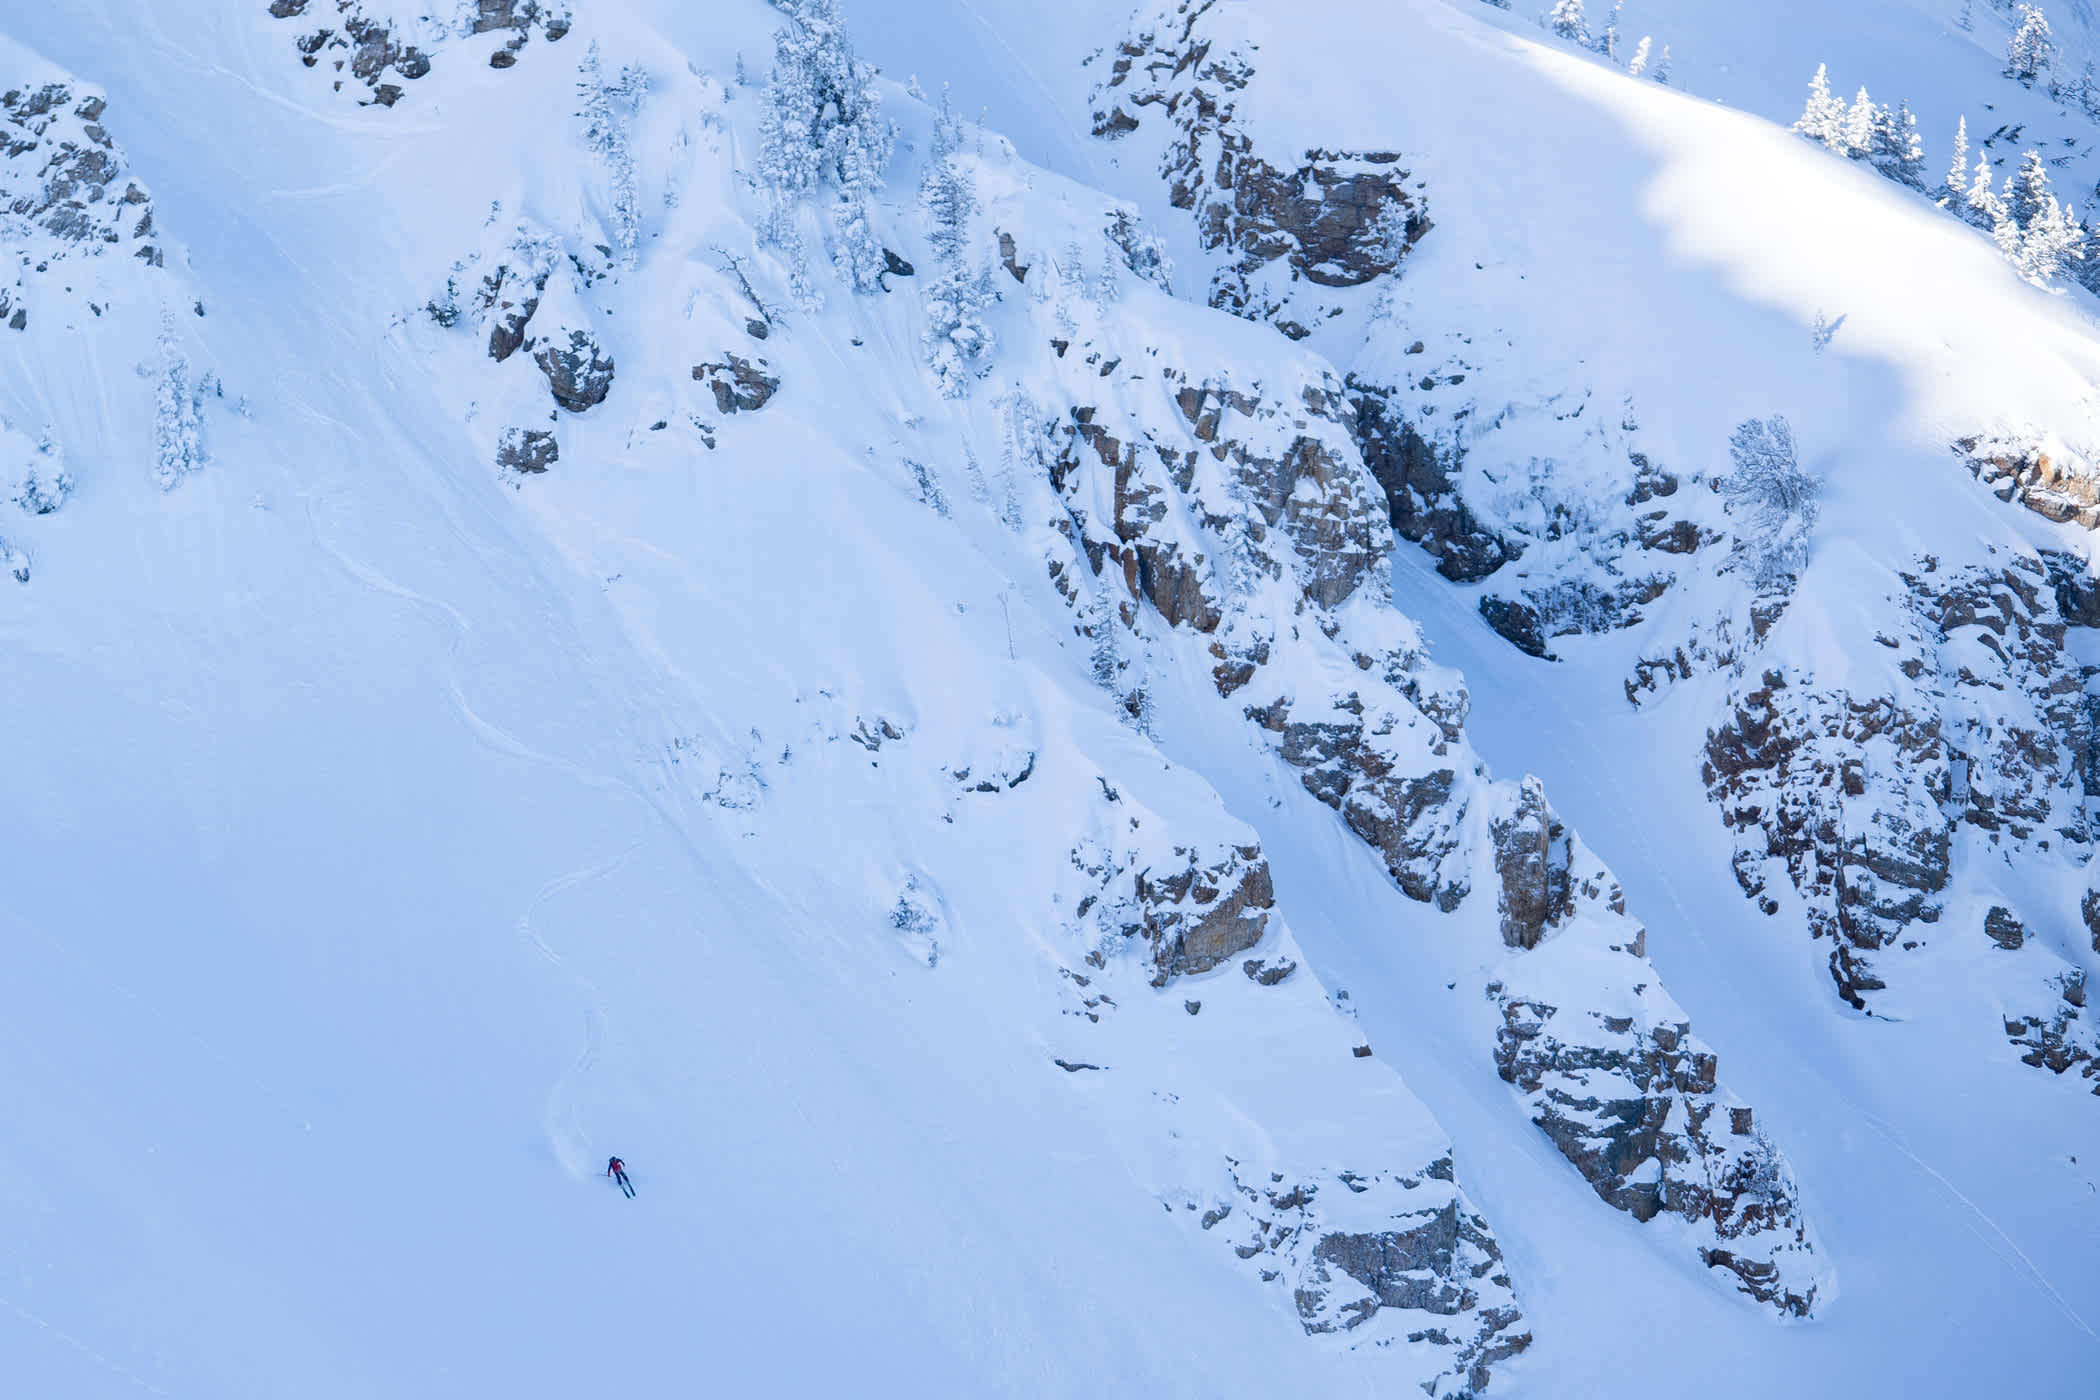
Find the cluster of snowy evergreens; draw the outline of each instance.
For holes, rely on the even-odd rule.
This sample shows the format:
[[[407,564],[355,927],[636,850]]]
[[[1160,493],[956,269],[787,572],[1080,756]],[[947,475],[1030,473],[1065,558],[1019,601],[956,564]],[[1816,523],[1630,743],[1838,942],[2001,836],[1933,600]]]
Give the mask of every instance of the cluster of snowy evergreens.
[[[928,360],[946,398],[963,397],[980,365],[989,358],[993,340],[983,315],[994,299],[988,268],[970,259],[970,220],[979,208],[974,177],[962,153],[964,128],[944,95],[920,192],[935,261],[923,295],[927,321],[922,335]]]
[[[1623,63],[1630,76],[1648,76],[1659,82],[1669,83],[1671,61],[1669,47],[1665,43],[1659,56],[1654,54],[1652,36],[1642,36],[1629,52],[1624,52],[1618,20],[1624,0],[1614,0],[1603,26],[1593,31],[1588,20],[1584,0],[1557,0],[1541,18],[1541,24],[1554,34],[1589,49],[1616,64]],[[1497,8],[1510,9],[1509,0],[1484,0]]]
[[[764,235],[788,257],[794,294],[807,306],[822,300],[808,274],[800,223],[801,211],[829,190],[826,212],[831,227],[833,264],[858,292],[876,291],[886,263],[871,226],[868,204],[881,185],[895,146],[895,128],[880,115],[874,66],[856,58],[836,0],[775,0],[789,22],[775,35],[775,63],[767,89],[758,177],[773,201]]]
[[[162,369],[156,395],[155,436],[156,446],[155,479],[163,490],[171,490],[200,468],[206,458],[203,445],[200,386],[191,386],[188,362],[181,349],[172,322],[164,325],[159,341]]]
[[[2016,171],[1995,184],[1988,153],[1979,149],[1973,172],[1968,164],[1969,142],[1965,117],[1958,125],[1948,176],[1938,191],[1927,191],[1923,146],[1907,103],[1877,105],[1863,86],[1849,105],[1831,93],[1826,66],[1819,66],[1811,81],[1808,101],[1793,130],[1836,154],[1870,164],[1885,177],[1922,193],[1932,193],[1940,204],[1988,234],[2023,275],[2044,283],[2075,266],[2084,284],[2100,283],[2100,263],[2087,258],[2088,230],[2077,214],[2051,194],[2047,172],[2038,150],[2026,151]],[[2023,27],[2015,33],[2007,71],[2009,76],[2044,71],[2050,62],[2047,24],[2038,10],[2023,6]],[[2091,65],[2082,81],[2091,86]]]
[[[1863,86],[1849,106],[1831,93],[1826,66],[1819,66],[1811,82],[1808,103],[1792,129],[1836,154],[1872,164],[1883,176],[1925,192],[1923,147],[1914,118],[1905,102],[1894,108],[1874,103]]]
[[[614,239],[624,265],[633,266],[639,242],[640,214],[630,136],[638,105],[646,90],[646,74],[632,65],[623,67],[616,78],[608,80],[602,72],[598,46],[592,42],[580,71],[578,86],[586,144],[605,169],[610,187]]]

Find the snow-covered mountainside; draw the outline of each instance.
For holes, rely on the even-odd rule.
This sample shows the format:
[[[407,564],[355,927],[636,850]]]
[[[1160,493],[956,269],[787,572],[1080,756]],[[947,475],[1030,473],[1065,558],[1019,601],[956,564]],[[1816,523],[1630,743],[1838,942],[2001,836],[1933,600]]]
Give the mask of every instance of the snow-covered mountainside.
[[[0,627],[8,644],[4,1051],[14,1091],[0,1147],[0,1359],[27,1391],[57,1395],[998,1394],[2076,1393],[2100,1358],[2100,1043],[2085,989],[2100,966],[2100,432],[2100,241],[2083,224],[2100,110],[2089,15],[1888,0],[1843,7],[1241,0],[920,1],[101,0],[0,16]],[[639,1195],[596,1179],[618,1153]]]

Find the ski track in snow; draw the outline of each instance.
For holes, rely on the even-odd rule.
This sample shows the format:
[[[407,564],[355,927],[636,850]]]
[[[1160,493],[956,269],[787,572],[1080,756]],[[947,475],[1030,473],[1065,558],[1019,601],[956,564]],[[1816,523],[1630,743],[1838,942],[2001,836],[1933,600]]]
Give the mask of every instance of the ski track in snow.
[[[608,876],[627,863],[642,844],[638,841],[620,854],[550,880],[535,893],[517,919],[517,929],[540,957],[560,971],[583,997],[585,1004],[582,1048],[549,1090],[545,1115],[547,1138],[561,1167],[573,1177],[581,1177],[595,1156],[586,1144],[578,1122],[579,1109],[574,1097],[576,1085],[594,1066],[610,1045],[610,1024],[605,998],[595,981],[572,968],[566,959],[547,942],[534,924],[533,915],[542,903],[574,886]]]
[[[1,1295],[0,1307],[38,1329],[42,1334],[66,1346],[111,1373],[140,1389],[157,1396],[170,1396],[171,1392],[146,1380],[69,1333]]]
[[[2100,1336],[2077,1312],[2042,1271],[1996,1221],[1941,1173],[1908,1147],[1890,1124],[1870,1113],[1861,1113],[1861,1118],[1870,1124],[1893,1146],[1986,1226],[2013,1255],[2041,1292],[2047,1295],[2072,1323],[2096,1342],[2100,1342]],[[1986,1235],[1971,1222],[1970,1228],[2003,1260],[2003,1255]]]

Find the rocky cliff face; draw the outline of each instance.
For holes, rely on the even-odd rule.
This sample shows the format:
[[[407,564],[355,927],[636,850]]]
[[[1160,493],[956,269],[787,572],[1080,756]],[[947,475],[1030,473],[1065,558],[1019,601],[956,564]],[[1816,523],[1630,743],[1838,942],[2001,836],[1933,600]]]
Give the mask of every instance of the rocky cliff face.
[[[1877,969],[1886,953],[1920,948],[1944,911],[1953,851],[1963,838],[2024,862],[2051,850],[2083,860],[2093,837],[2082,809],[2091,725],[2078,670],[2064,654],[2065,628],[2041,560],[2028,555],[1998,569],[1943,570],[1930,558],[1904,576],[1903,625],[1876,634],[1889,684],[1879,693],[1817,689],[1774,670],[1739,690],[1733,718],[1708,737],[1706,781],[1739,839],[1735,869],[1747,893],[1763,895],[1768,871],[1780,869],[1806,902],[1811,934],[1832,940],[1831,971],[1841,995],[1858,1008],[1888,984]]]
[[[1456,676],[1429,660],[1417,628],[1396,610],[1381,565],[1393,537],[1384,495],[1357,448],[1358,410],[1345,388],[1309,359],[1295,382],[1243,387],[1213,367],[1163,361],[1113,309],[1058,303],[1048,291],[1052,318],[1077,327],[1052,342],[1063,411],[1032,405],[1030,446],[1057,502],[1046,566],[1096,653],[1097,674],[1141,725],[1149,712],[1145,680],[1190,644],[1209,660],[1211,689],[1267,736],[1279,761],[1373,850],[1402,891],[1487,934],[1512,964],[1537,956],[1557,1007],[1573,1003],[1523,1071],[1535,1118],[1609,1203],[1631,1211],[1664,1159],[1702,1171],[1725,1155],[1702,1139],[1643,1140],[1602,1155],[1557,1129],[1596,1065],[1623,1051],[1624,1030],[1589,1012],[1630,995],[1620,982],[1654,988],[1643,936],[1609,871],[1553,813],[1540,784],[1493,782],[1463,734],[1468,700]],[[1669,1218],[1686,1221],[1703,1258],[1759,1301],[1789,1313],[1812,1308],[1822,1274],[1794,1194],[1780,1191],[1754,1212],[1725,1192],[1674,1196]],[[1637,1120],[1663,1123],[1686,1092],[1670,1075],[1648,1075],[1630,1092],[1643,1106]],[[1193,877],[1222,892],[1234,885],[1200,858]],[[1137,932],[1144,920],[1119,913],[1111,922]],[[1093,858],[1087,868],[1112,871],[1122,862]],[[1481,1045],[1482,1069],[1495,1062],[1495,1046]]]

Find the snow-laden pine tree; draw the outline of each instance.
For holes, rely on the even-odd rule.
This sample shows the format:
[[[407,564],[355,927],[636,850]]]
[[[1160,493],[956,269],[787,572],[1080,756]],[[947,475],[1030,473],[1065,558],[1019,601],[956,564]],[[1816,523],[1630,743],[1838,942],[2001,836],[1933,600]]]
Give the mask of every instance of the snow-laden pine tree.
[[[978,367],[991,353],[994,339],[983,317],[993,299],[988,269],[970,260],[970,220],[978,208],[974,177],[962,151],[963,129],[944,92],[941,109],[934,126],[932,146],[921,186],[921,206],[927,222],[933,266],[922,297],[927,320],[922,337],[927,359],[945,397],[960,398],[967,393]]]
[[[1820,65],[1811,80],[1809,96],[1801,117],[1793,126],[1794,131],[1834,152],[1844,153],[1845,105],[1833,96],[1830,89],[1826,65]]]
[[[833,232],[833,261],[858,292],[877,290],[885,262],[868,217],[868,201],[881,184],[894,148],[895,131],[881,116],[873,66],[856,59],[836,0],[775,0],[789,21],[775,36],[775,58],[762,125],[759,175],[774,203],[766,231],[769,240],[794,255],[800,238],[792,232],[800,206],[830,191],[827,213]]]
[[[2002,204],[1995,190],[1987,152],[1980,150],[1966,199],[1964,212],[1968,221],[1977,228],[1989,231],[1994,230],[2003,218]]]
[[[2056,53],[2050,27],[2040,8],[2034,5],[2022,4],[2017,7],[2019,22],[2008,44],[2005,74],[2030,86],[2054,64]]]
[[[2042,214],[2046,204],[2055,202],[2049,190],[2048,176],[2038,151],[2031,149],[2023,154],[2018,170],[2007,179],[2003,200],[2006,213],[2015,226],[2023,230],[2031,226]]]
[[[1594,42],[1595,50],[1613,62],[1618,61],[1618,23],[1624,0],[1614,0],[1611,10],[1601,32],[1597,36]]]
[[[1905,103],[1900,102],[1894,110],[1884,106],[1876,110],[1868,159],[1883,176],[1921,192],[1926,189],[1923,143],[1917,131],[1915,119]]]
[[[64,457],[56,441],[47,434],[38,445],[38,456],[28,464],[22,485],[15,498],[22,509],[30,514],[45,515],[54,513],[63,506],[73,487],[73,480],[65,465]]]
[[[2025,152],[2019,170],[2008,177],[2002,203],[2002,215],[1993,229],[1994,240],[2024,276],[2045,283],[2059,274],[2067,263],[2082,261],[2086,253],[2084,231],[2076,217],[2063,207],[2050,190],[2046,168],[2037,150]]]
[[[608,82],[602,71],[598,45],[594,39],[579,70],[578,91],[586,144],[606,171],[609,186],[614,239],[623,263],[631,267],[636,259],[639,239],[640,211],[630,139],[634,117],[646,87],[646,75],[633,66],[623,67],[617,78]]]
[[[1670,82],[1672,65],[1670,47],[1665,43],[1660,57],[1653,72],[1654,81],[1666,85]]]
[[[200,403],[195,389],[191,386],[186,358],[181,352],[171,320],[165,320],[158,344],[162,358],[162,372],[156,394],[155,442],[156,446],[155,479],[163,490],[171,490],[202,466],[204,459]]]
[[[1839,152],[1853,159],[1866,159],[1873,150],[1879,112],[1863,85],[1859,90],[1842,123],[1842,144]]]
[[[1806,561],[1808,540],[1817,517],[1818,480],[1799,465],[1794,439],[1786,419],[1776,415],[1769,420],[1750,419],[1738,426],[1728,445],[1735,469],[1720,483],[1729,514],[1739,520],[1738,548],[1747,558],[1759,589],[1782,585],[1798,575]]]
[[[1122,262],[1134,274],[1153,283],[1170,295],[1172,265],[1162,239],[1148,231],[1134,210],[1118,206],[1112,213],[1104,231],[1108,243],[1120,254]],[[1407,249],[1404,217],[1400,217],[1395,202],[1389,201],[1373,225],[1379,255],[1387,268],[1396,267]],[[1396,241],[1394,218],[1400,225]]]
[[[1586,45],[1590,42],[1590,33],[1585,14],[1583,0],[1556,0],[1546,19],[1547,28],[1560,37]]]
[[[1939,205],[1959,213],[1963,211],[1966,201],[1968,178],[1967,155],[1969,150],[1965,114],[1959,120],[1948,174],[1938,197]]]
[[[1648,67],[1652,40],[1650,36],[1643,36],[1639,41],[1628,63],[1628,72],[1630,76],[1639,77],[1645,73]]]

